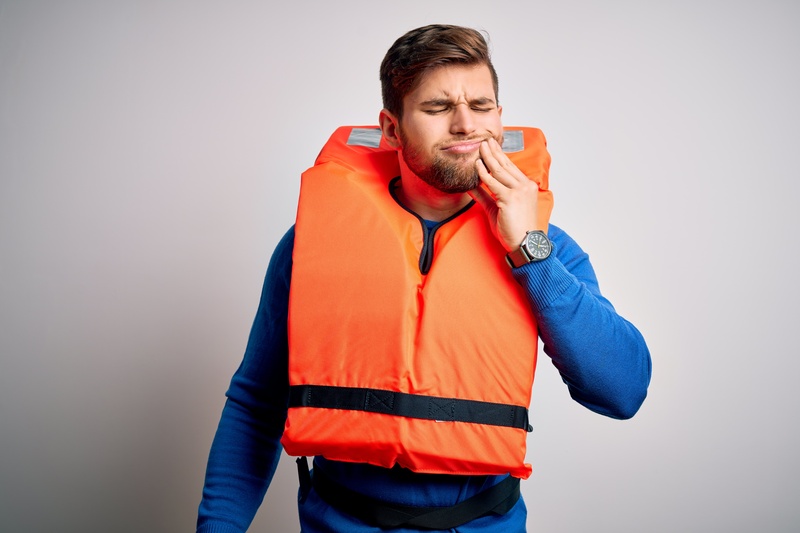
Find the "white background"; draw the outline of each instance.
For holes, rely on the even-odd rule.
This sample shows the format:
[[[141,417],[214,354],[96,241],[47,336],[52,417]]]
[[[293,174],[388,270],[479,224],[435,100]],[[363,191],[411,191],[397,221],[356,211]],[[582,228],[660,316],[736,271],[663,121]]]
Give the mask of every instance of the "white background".
[[[541,359],[534,394],[529,454],[535,473],[524,485],[531,532],[780,532],[800,529],[798,437],[798,201],[800,190],[800,4],[790,1],[598,2],[488,1],[327,2],[0,0],[0,530],[11,532],[192,532],[208,454],[230,377],[239,364],[272,248],[293,220],[300,175],[337,125],[375,123],[380,107],[378,65],[388,46],[407,29],[433,22],[465,24],[490,32],[506,125],[537,125],[548,135],[556,204],[552,221],[569,231],[590,254],[606,295],[646,336],[655,363],[650,395],[636,418],[622,423],[595,415],[573,402],[546,356]],[[252,531],[297,531],[294,463],[285,456]]]

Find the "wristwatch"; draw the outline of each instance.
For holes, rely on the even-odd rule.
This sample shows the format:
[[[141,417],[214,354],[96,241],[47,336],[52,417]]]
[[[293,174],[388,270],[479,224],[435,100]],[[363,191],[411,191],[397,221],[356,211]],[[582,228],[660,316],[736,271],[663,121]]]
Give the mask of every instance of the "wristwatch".
[[[527,232],[525,237],[519,247],[506,255],[506,260],[512,268],[517,268],[527,263],[541,261],[549,257],[552,250],[552,246],[551,242],[543,231],[537,230]]]

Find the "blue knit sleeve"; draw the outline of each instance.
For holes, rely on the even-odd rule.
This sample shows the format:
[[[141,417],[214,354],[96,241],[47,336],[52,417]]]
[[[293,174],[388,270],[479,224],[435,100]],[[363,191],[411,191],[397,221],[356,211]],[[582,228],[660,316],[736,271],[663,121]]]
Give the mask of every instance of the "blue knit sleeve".
[[[251,331],[243,360],[231,381],[221,418],[209,455],[202,500],[199,508],[197,533],[237,533],[246,531],[253,519],[275,472],[282,449],[280,443],[286,417],[288,401],[288,357],[287,316],[294,232],[293,228],[287,232],[274,251],[266,276],[257,313]]]
[[[638,410],[646,396],[651,374],[651,361],[649,351],[641,334],[632,324],[617,314],[613,306],[600,292],[596,277],[588,256],[567,233],[551,224],[548,232],[554,247],[554,255],[545,261],[528,264],[513,270],[514,277],[526,290],[538,324],[545,351],[551,358],[575,400],[593,411],[614,418],[624,419],[632,417]]]

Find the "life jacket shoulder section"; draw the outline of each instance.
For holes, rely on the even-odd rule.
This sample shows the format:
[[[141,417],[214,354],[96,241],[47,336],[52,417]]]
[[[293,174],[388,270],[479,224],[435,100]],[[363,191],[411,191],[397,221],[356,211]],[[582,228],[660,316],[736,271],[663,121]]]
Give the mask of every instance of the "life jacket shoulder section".
[[[343,126],[334,131],[316,159],[315,167],[329,162],[349,167],[358,172],[375,173],[389,179],[399,175],[400,171],[395,150],[387,144],[378,126]],[[503,150],[512,162],[527,176],[539,186],[538,210],[540,227],[546,227],[551,215],[553,206],[553,196],[549,188],[549,171],[551,160],[544,134],[539,128],[510,126],[504,128]]]

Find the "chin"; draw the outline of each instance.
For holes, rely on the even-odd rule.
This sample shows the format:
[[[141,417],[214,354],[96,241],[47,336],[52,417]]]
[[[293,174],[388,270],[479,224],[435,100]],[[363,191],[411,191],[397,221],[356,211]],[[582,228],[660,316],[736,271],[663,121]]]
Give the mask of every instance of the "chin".
[[[456,182],[450,182],[445,180],[441,181],[437,181],[429,184],[442,192],[450,194],[457,194],[469,192],[479,186],[480,180],[476,175],[472,180],[460,180]]]
[[[466,193],[474,189],[479,185],[480,181],[476,180],[475,182],[466,183],[458,185],[453,187],[451,191],[453,193]]]

